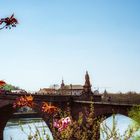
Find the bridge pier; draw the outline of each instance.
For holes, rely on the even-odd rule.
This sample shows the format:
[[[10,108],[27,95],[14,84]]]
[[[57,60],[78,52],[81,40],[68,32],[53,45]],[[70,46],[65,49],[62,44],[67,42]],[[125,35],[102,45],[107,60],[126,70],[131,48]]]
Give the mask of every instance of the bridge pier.
[[[8,120],[7,116],[3,115],[3,112],[0,116],[0,140],[3,140],[3,135],[4,129]]]
[[[3,133],[1,134],[0,132],[0,140],[3,140]]]
[[[2,127],[0,122],[0,140],[3,140],[3,135],[4,127],[6,126],[3,125]]]
[[[1,107],[0,114],[0,140],[3,140],[3,135],[4,129],[6,125],[6,124],[10,118],[11,118],[13,113],[13,109],[11,105],[8,105],[6,106],[2,108]]]
[[[90,113],[89,112],[91,108],[91,103],[87,104],[74,102],[71,106],[71,110],[72,110],[71,114],[73,119],[77,121],[78,121],[79,117],[79,113],[80,111],[83,115],[83,126],[84,126],[93,134],[87,134],[89,139],[94,140],[99,140],[100,138],[100,124],[96,115],[95,113],[94,115],[94,111],[92,115],[89,114],[89,115],[88,116],[87,112]],[[92,125],[89,121],[89,120],[93,119],[94,121],[93,120]]]

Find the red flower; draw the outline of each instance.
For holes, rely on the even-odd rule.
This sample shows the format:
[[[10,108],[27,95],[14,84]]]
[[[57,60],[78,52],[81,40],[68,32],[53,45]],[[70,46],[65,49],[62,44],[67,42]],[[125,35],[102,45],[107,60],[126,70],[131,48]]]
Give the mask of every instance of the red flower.
[[[0,82],[0,86],[3,86],[7,84],[5,82],[1,80]]]
[[[57,107],[47,104],[49,103],[43,102],[43,103],[41,108],[42,112],[50,114],[52,114],[58,111]]]
[[[33,98],[30,94],[30,96],[25,96],[27,95],[23,96],[22,96],[16,99],[16,100],[13,104],[14,109],[15,108],[18,108],[26,106],[33,108],[34,104],[33,102]]]
[[[14,18],[14,14],[12,14],[11,17],[4,18],[0,19],[0,24],[1,26],[4,22],[5,25],[1,28],[0,29],[6,28],[10,27],[8,28],[11,29],[11,27],[16,27],[16,24],[18,24],[18,22],[16,18]]]

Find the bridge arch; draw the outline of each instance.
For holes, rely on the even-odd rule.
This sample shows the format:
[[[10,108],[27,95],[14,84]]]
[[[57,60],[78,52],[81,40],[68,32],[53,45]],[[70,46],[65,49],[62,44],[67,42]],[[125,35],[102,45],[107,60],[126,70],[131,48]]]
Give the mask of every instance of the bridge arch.
[[[4,129],[3,136],[3,140],[5,140],[6,138],[6,140],[11,138],[12,139],[19,140],[19,139],[23,140],[24,139],[28,139],[28,136],[31,134],[33,137],[35,134],[39,136],[39,135],[43,138],[44,136],[44,140],[47,136],[47,134],[50,138],[50,140],[54,139],[52,137],[52,136],[51,132],[46,123],[42,118],[32,118],[28,119],[24,118],[20,118],[16,119],[12,119],[8,120],[6,127]],[[21,125],[20,127],[18,124],[20,120],[21,124]],[[23,131],[21,131],[21,126],[22,126]]]
[[[110,116],[110,115],[109,113],[108,117],[103,120],[100,125],[100,135],[101,139],[106,139],[107,134],[111,135],[109,134],[113,133],[112,134],[115,132],[116,132],[118,137],[119,137],[119,134],[123,139],[125,132],[129,130],[129,126],[131,126],[134,120],[129,117],[125,115],[119,114],[114,114]],[[106,131],[106,133],[103,132]]]
[[[105,118],[102,120],[105,120],[113,116],[113,115],[117,116],[115,115],[119,115],[132,119],[128,116],[128,112],[123,113],[121,112],[117,112],[111,111],[109,112],[102,114],[104,115],[100,115],[97,117],[102,118],[100,117]]]
[[[0,107],[0,140],[3,140],[4,137],[3,137],[5,126],[6,128],[6,125],[10,119],[15,118],[26,117],[24,118],[31,117],[35,118],[33,117],[42,118],[43,121],[45,122],[49,129],[50,129],[49,127],[49,123],[47,123],[47,121],[45,117],[45,116],[40,115],[40,112],[37,110],[36,109],[37,113],[35,114],[28,114],[30,115],[26,114],[14,116],[13,115],[16,111],[17,113],[17,109],[15,109],[13,108],[13,104],[11,103],[8,104],[8,103],[5,104]],[[25,115],[27,116],[24,116]]]

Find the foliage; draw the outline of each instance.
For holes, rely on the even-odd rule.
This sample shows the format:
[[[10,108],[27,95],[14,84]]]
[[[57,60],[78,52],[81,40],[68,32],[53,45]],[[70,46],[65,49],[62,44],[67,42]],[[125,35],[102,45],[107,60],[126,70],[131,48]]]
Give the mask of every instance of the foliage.
[[[140,131],[140,105],[137,105],[133,106],[131,110],[130,109],[128,116],[129,114],[129,118],[130,117],[134,120],[132,125],[133,125],[135,129]],[[140,134],[138,134],[136,133],[135,139],[138,140],[140,139]]]
[[[94,107],[92,103],[88,112],[86,108],[86,115],[80,112],[78,120],[72,120],[72,123],[66,128],[64,130],[59,132],[57,129],[53,128],[52,129],[52,133],[55,140],[94,140],[101,139],[97,136],[101,135],[99,134],[99,130],[101,130],[101,133],[103,137],[103,140],[128,140],[133,137],[135,136],[134,135],[138,130],[140,128],[133,125],[130,125],[123,135],[120,134],[118,129],[117,128],[117,123],[115,118],[115,114],[113,114],[112,127],[113,128],[107,127],[109,126],[105,123],[104,122],[101,128],[100,125],[103,121],[105,119],[104,117],[98,118],[97,119],[94,115]],[[138,137],[134,137],[136,138],[138,139]],[[132,108],[131,111],[133,110]],[[139,118],[140,120],[140,117]]]
[[[32,123],[35,129],[34,131],[33,129],[30,124],[29,126],[28,124],[28,127],[30,131],[29,133],[31,134],[29,134],[24,130],[23,125],[20,121],[19,123],[19,127],[20,125],[21,130],[28,138],[28,140],[50,140],[50,137],[46,132],[45,126],[44,126],[42,121],[42,127],[39,129],[35,123],[35,121]]]
[[[5,81],[1,80],[0,81],[0,89],[6,91],[16,90],[20,88],[14,86],[10,84],[7,84]]]
[[[112,128],[112,129],[109,128],[105,122],[103,125],[103,127],[101,131],[104,137],[104,140],[127,140],[131,139],[131,138],[135,140],[139,140],[140,138],[140,134],[139,136],[138,131],[140,131],[140,105],[135,105],[137,106],[133,106],[129,112],[128,110],[128,116],[132,119],[134,120],[132,124],[131,125],[130,124],[128,128],[123,135],[120,135],[117,129],[116,130],[117,122],[115,120],[115,115],[113,115]]]
[[[105,118],[104,117],[96,118],[95,116],[93,103],[91,104],[89,108],[85,108],[84,112],[79,112],[78,119],[76,119],[72,118],[71,112],[69,108],[65,111],[58,108],[45,102],[43,102],[41,106],[39,106],[35,105],[34,101],[31,95],[29,96],[21,97],[17,99],[15,103],[15,107],[20,107],[25,105],[27,106],[39,108],[39,109],[44,112],[42,113],[47,115],[47,119],[49,119],[49,124],[48,124],[51,130],[54,140],[95,140],[99,139],[100,133],[100,125]],[[135,133],[140,127],[140,106],[135,106],[129,111],[129,115],[132,119],[136,120],[138,125],[132,125],[127,129],[123,135],[120,135],[117,128],[117,123],[115,119],[115,114],[113,115],[112,128],[110,128],[104,123],[102,128],[101,129],[101,133],[103,134],[104,140],[129,140],[132,136],[133,138]],[[29,136],[30,140],[33,140],[34,136]],[[42,138],[38,136],[38,140],[42,140]],[[136,139],[140,138],[140,137],[135,137]],[[36,131],[39,135],[40,132]]]
[[[140,125],[140,105],[135,105],[137,106],[133,106],[131,110],[129,111],[129,115],[134,121],[135,119],[135,123],[138,125]]]
[[[63,111],[61,112],[59,117],[61,118],[67,116],[69,116],[71,119],[71,123],[62,131],[58,131],[52,124],[51,127],[52,133],[55,140],[97,140],[99,135],[99,128],[101,119],[98,118],[98,120],[94,115],[94,108],[92,103],[91,106],[89,109],[85,108],[85,114],[81,112],[79,113],[78,120],[74,119],[72,119],[72,116],[71,116],[69,111],[63,112]]]
[[[16,88],[16,87],[9,84],[6,84],[0,88],[4,90],[6,91],[9,91],[17,89]]]
[[[115,114],[113,114],[112,125],[111,129],[110,127],[107,127],[109,126],[105,123],[107,122],[102,123],[102,127],[99,129],[101,129],[101,133],[103,138],[103,140],[128,140],[134,137],[134,135],[138,130],[138,128],[133,125],[129,125],[129,126],[126,131],[125,131],[123,135],[122,136],[119,132],[119,129],[117,129],[117,122],[115,116]]]
[[[99,129],[101,129],[101,133],[104,139],[104,140],[108,140],[112,138],[113,139],[117,139],[120,135],[121,134],[117,133],[117,127],[116,129],[117,124],[115,120],[115,114],[113,114],[112,127],[112,129],[108,127],[106,123],[102,123],[102,127]]]

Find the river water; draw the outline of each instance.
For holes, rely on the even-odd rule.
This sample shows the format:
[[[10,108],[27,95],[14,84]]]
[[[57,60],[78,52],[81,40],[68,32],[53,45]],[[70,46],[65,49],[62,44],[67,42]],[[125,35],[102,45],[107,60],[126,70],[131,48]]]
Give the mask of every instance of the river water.
[[[4,130],[4,140],[28,140],[28,136],[31,135],[33,136],[36,133],[34,132],[39,132],[40,136],[45,138],[43,139],[46,140],[46,133],[49,136],[50,140],[53,140],[53,138],[50,131],[43,120],[40,118],[34,118],[34,119],[29,118],[27,119],[14,119],[9,121],[6,126]],[[122,115],[115,115],[115,118],[117,125],[118,132],[122,135],[123,135],[125,131],[126,131],[128,127],[132,122],[133,121],[129,118]],[[109,118],[105,120],[102,124],[106,123],[109,128],[112,128],[112,125],[113,117],[109,117]],[[103,136],[101,133],[101,140],[104,140]],[[133,140],[134,140],[134,138],[130,139]],[[23,125],[18,125],[21,124]],[[101,126],[102,128],[102,125]],[[37,131],[38,130],[40,131]]]

